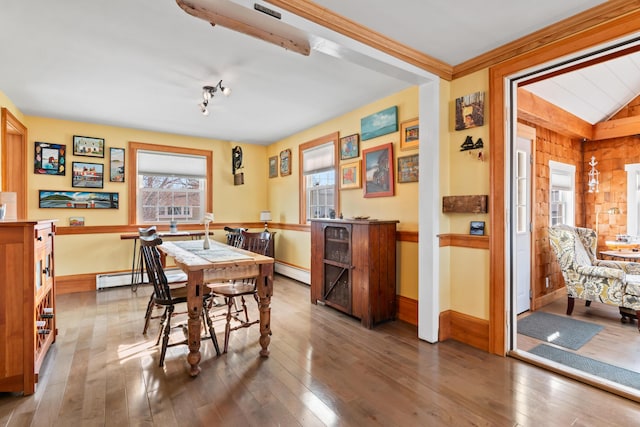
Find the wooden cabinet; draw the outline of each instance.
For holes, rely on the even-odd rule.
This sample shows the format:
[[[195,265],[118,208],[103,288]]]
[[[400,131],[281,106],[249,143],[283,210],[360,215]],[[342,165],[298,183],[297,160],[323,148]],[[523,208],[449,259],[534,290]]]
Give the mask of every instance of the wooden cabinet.
[[[48,350],[56,338],[54,260],[54,243],[55,225],[50,219],[40,221],[0,221],[0,392],[24,392],[25,395],[34,393],[40,368]]]
[[[311,220],[311,302],[315,304],[319,302],[361,319],[362,325],[369,328],[382,321],[395,319],[396,311],[396,225],[399,221],[347,220],[324,220]]]

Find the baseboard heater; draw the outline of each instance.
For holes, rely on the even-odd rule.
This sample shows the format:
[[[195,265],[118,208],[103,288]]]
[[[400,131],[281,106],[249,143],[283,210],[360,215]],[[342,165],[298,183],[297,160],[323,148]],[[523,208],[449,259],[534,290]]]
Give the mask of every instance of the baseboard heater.
[[[125,286],[131,286],[131,272],[121,272],[123,273],[101,274],[96,275],[96,289],[99,290],[116,287]],[[165,273],[169,282],[173,282],[186,280],[186,274],[178,268],[165,269]],[[148,283],[148,279],[145,273],[142,282],[144,283]]]

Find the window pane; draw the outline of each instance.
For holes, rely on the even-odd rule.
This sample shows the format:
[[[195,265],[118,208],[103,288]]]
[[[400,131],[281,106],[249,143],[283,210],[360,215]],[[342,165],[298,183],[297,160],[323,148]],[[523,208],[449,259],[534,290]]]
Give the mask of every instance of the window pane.
[[[157,222],[166,222],[173,220],[181,222],[200,222],[203,216],[203,210],[199,201],[205,200],[204,193],[206,185],[204,179],[199,179],[169,176],[161,176],[155,175],[151,176],[139,175],[140,184],[138,200],[142,203],[138,211],[142,214],[138,221],[142,223]]]

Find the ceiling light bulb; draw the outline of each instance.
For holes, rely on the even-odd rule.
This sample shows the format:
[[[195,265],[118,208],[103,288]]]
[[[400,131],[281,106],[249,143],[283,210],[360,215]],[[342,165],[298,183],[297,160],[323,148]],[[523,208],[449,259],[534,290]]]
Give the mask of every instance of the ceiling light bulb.
[[[203,89],[203,98],[206,102],[207,101],[212,98],[214,91],[215,93],[215,88],[214,88],[210,86],[204,86]]]
[[[201,111],[201,112],[204,116],[208,116],[209,114],[209,112],[206,107],[207,107],[207,102],[205,101],[199,104],[198,105]]]
[[[221,87],[222,91],[222,92],[225,96],[229,96],[231,93],[231,89],[228,87]]]

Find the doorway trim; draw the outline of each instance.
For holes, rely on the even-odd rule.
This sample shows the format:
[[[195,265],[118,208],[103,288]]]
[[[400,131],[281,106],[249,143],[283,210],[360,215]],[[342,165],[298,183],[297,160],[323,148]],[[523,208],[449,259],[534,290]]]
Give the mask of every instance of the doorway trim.
[[[0,143],[1,149],[0,156],[2,175],[2,179],[0,191],[16,191],[17,209],[17,218],[27,218],[27,212],[28,177],[27,172],[27,151],[28,131],[25,125],[20,122],[5,106],[0,109]],[[22,175],[18,181],[19,183],[17,188],[9,188],[8,167],[9,164],[17,164],[21,165]],[[20,150],[9,149],[9,140],[15,137],[19,138]]]
[[[507,299],[511,280],[510,253],[509,219],[510,213],[506,205],[510,198],[509,177],[507,167],[511,153],[508,149],[511,136],[512,114],[508,111],[509,79],[514,75],[563,57],[575,55],[581,51],[585,51],[630,35],[640,30],[640,10],[624,16],[613,19],[601,25],[535,50],[529,51],[495,66],[489,68],[489,110],[491,119],[489,123],[489,132],[492,148],[490,152],[490,191],[489,214],[492,233],[489,237],[490,257],[490,290],[489,352],[500,355],[506,355],[510,323],[510,305]]]

